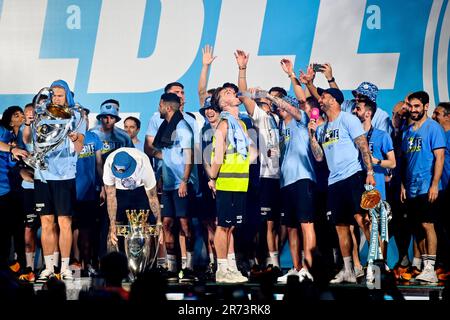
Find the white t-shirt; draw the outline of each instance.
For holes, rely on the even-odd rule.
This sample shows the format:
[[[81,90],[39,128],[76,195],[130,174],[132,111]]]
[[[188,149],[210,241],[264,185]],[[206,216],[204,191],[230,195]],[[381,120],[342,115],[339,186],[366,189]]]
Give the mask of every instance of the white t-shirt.
[[[276,115],[269,115],[259,107],[255,106],[253,114],[251,117],[255,127],[259,133],[259,153],[261,165],[260,168],[260,177],[278,179],[280,178],[280,166],[279,162],[280,154],[279,143],[280,139],[278,126],[279,120]]]
[[[109,154],[104,164],[103,181],[105,185],[110,186],[115,185],[116,189],[125,190],[133,190],[144,185],[146,191],[150,190],[156,186],[156,179],[148,157],[145,153],[135,148],[122,147]],[[124,179],[120,179],[114,176],[111,168],[114,157],[117,153],[122,151],[125,151],[136,160],[137,164],[134,173],[129,177]]]

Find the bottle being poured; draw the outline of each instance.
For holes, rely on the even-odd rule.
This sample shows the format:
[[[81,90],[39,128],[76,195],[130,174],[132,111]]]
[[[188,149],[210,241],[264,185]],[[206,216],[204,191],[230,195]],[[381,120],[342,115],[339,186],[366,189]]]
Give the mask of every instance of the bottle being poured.
[[[252,99],[267,98],[269,95],[268,91],[260,89],[257,89],[253,90],[238,92],[237,97],[246,97]]]

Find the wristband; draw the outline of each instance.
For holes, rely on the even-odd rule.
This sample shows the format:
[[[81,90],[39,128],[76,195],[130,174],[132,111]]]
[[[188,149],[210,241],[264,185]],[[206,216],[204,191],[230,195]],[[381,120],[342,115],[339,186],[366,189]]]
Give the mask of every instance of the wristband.
[[[245,67],[240,67],[239,65],[239,70],[245,70],[247,68]]]
[[[330,83],[335,82],[335,78],[333,77],[329,80],[327,80],[329,84]]]

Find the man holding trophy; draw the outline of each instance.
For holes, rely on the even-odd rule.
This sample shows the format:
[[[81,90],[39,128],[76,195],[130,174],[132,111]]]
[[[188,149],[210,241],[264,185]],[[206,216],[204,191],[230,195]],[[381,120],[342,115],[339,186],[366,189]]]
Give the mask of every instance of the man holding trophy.
[[[36,212],[41,216],[42,232],[41,240],[44,256],[45,268],[38,277],[37,281],[44,282],[56,274],[54,267],[57,263],[54,253],[60,245],[61,263],[60,277],[64,280],[73,280],[72,272],[69,268],[69,263],[72,241],[72,233],[71,226],[74,203],[76,198],[75,185],[75,178],[77,157],[83,146],[84,136],[86,126],[82,125],[83,119],[81,115],[80,108],[75,106],[72,94],[65,80],[57,80],[51,84],[51,88],[43,88],[40,93],[44,90],[48,92],[48,99],[35,104],[36,117],[34,122],[31,126],[27,126],[24,131],[24,143],[33,143],[33,153],[24,161],[34,168]],[[59,235],[57,231],[55,221],[55,215],[59,228]]]
[[[156,260],[157,246],[159,239],[155,237],[160,234],[160,229],[151,227],[157,222],[157,227],[161,226],[160,204],[157,196],[155,176],[148,157],[145,153],[135,148],[122,147],[111,153],[107,158],[104,165],[103,180],[107,196],[107,208],[110,221],[110,226],[108,240],[108,245],[127,254],[130,268],[134,275],[143,271]],[[125,236],[125,243],[118,240],[118,235]],[[154,215],[147,215],[150,209]],[[153,249],[153,257],[149,256]],[[156,246],[151,248],[152,243]]]

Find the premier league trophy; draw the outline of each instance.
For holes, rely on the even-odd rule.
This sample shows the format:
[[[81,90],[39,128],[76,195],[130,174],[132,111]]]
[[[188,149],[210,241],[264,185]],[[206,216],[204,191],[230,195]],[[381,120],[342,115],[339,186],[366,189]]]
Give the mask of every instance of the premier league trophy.
[[[368,210],[369,212],[372,227],[371,228],[370,239],[367,239],[369,243],[368,268],[367,267],[366,283],[371,284],[375,282],[374,269],[374,260],[383,260],[383,257],[381,249],[382,244],[389,241],[388,230],[388,223],[391,219],[392,215],[390,206],[387,202],[382,200],[380,192],[370,185],[365,185],[366,191],[363,193],[360,205],[362,209]]]
[[[159,237],[161,230],[160,225],[151,225],[146,222],[149,215],[150,210],[139,210],[139,214],[136,210],[126,210],[126,214],[129,222],[128,225],[117,225],[117,236],[124,236],[124,241],[125,253],[128,259],[129,268],[134,276],[144,271],[153,267],[156,260],[159,246]]]
[[[51,97],[53,93],[51,88],[46,87],[40,90],[37,96],[34,107],[35,111],[35,120],[31,127],[33,150],[30,156],[23,160],[26,164],[35,169],[46,170],[48,165],[45,162],[45,156],[50,152],[54,150],[63,143],[68,134],[72,131],[76,131],[81,123],[82,119],[81,106],[76,104],[74,108],[52,104]],[[75,115],[78,111],[79,115]],[[74,120],[78,118],[78,121]]]

